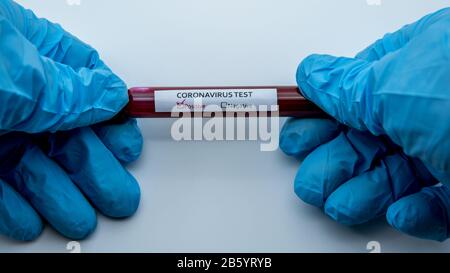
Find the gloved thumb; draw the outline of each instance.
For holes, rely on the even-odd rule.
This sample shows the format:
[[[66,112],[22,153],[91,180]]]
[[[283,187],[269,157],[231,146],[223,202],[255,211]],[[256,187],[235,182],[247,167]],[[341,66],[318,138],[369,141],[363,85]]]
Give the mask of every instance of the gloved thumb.
[[[368,130],[373,132],[381,130],[377,125],[373,119],[371,100],[371,96],[369,88],[369,74],[371,63],[364,60],[326,55],[311,55],[304,60],[300,65],[297,72],[297,82],[304,96],[316,104],[326,112],[342,123],[359,130]]]
[[[97,61],[97,67],[83,67],[75,69],[72,67],[41,55],[37,48],[32,44],[7,20],[0,16],[0,31],[2,38],[0,42],[0,93],[0,132],[18,131],[28,133],[53,132],[88,126],[113,118],[128,102],[128,93],[125,83],[101,62]]]

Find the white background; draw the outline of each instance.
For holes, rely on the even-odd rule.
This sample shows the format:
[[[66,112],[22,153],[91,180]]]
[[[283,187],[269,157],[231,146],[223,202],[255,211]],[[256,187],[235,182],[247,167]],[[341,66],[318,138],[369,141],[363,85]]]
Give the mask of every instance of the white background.
[[[449,5],[450,1],[400,0],[392,1],[382,0],[381,6],[371,6],[364,0],[287,0],[283,1],[267,0],[129,0],[125,1],[97,0],[81,0],[81,5],[69,5],[67,0],[26,1],[18,1],[32,9],[39,15],[60,23],[67,29],[97,48],[107,62],[130,86],[237,85],[283,85],[295,84],[295,71],[300,60],[312,52],[351,56],[379,37],[442,7]],[[141,160],[129,168],[140,182],[142,189],[142,203],[137,215],[127,221],[116,221],[100,217],[97,232],[81,244],[82,251],[203,252],[216,251],[239,252],[335,252],[367,252],[366,246],[369,241],[379,241],[383,251],[439,251],[450,252],[450,242],[444,243],[429,242],[408,237],[390,229],[383,219],[357,228],[348,228],[333,222],[316,209],[303,204],[294,194],[292,182],[300,163],[278,152],[264,153],[259,151],[259,144],[252,142],[226,143],[190,142],[176,143],[170,139],[170,121],[165,120],[141,121],[146,146]],[[0,236],[0,252],[37,251],[66,252],[67,240],[47,227],[42,237],[33,243],[16,243]]]

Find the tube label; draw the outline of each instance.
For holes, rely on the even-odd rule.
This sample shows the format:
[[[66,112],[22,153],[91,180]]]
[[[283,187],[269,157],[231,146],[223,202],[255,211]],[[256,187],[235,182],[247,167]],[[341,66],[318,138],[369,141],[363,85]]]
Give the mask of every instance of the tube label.
[[[239,112],[254,112],[261,106],[265,106],[269,107],[278,105],[278,100],[277,89],[194,89],[190,90],[155,90],[155,111],[159,113],[164,113],[171,112],[175,110],[182,111],[207,111],[208,106],[216,106],[224,111]]]

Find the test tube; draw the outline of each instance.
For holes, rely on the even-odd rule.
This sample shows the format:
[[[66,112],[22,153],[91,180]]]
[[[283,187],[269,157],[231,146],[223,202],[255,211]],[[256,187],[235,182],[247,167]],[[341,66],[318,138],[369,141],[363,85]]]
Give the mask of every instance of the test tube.
[[[135,118],[169,118],[174,117],[173,110],[179,107],[186,107],[185,111],[189,111],[194,112],[199,110],[197,106],[211,117],[211,113],[206,110],[208,105],[216,105],[225,112],[245,112],[260,115],[260,106],[266,105],[268,110],[265,114],[271,115],[270,111],[274,105],[278,106],[277,114],[282,117],[315,118],[323,118],[328,117],[321,109],[301,95],[299,88],[295,86],[262,86],[258,87],[138,87],[129,89],[129,103],[124,111],[127,116]],[[201,106],[196,104],[201,99]]]

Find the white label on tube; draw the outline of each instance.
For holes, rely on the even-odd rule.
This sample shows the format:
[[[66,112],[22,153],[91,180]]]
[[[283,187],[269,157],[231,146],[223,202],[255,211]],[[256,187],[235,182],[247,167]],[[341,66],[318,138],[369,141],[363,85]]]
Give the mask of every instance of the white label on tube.
[[[278,105],[278,100],[277,89],[195,89],[191,90],[159,90],[155,91],[155,111],[159,113],[169,113],[175,110],[178,111],[202,111],[209,106],[217,106],[224,111],[243,112],[252,112],[257,110],[261,106],[267,106],[270,110],[270,107]]]

